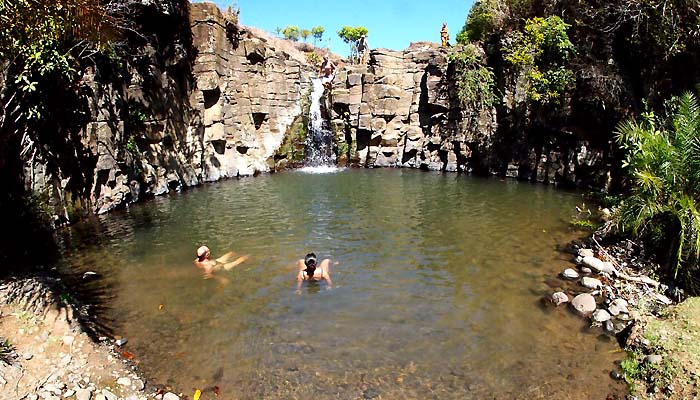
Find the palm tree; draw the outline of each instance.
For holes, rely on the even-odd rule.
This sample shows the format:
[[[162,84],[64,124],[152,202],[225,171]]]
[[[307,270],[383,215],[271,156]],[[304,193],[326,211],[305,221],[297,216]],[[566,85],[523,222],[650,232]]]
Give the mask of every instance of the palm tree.
[[[654,113],[644,113],[640,122],[633,119],[619,123],[616,132],[616,140],[628,154],[622,166],[627,169],[633,184],[631,192],[616,211],[615,220],[622,231],[629,231],[636,235],[641,234],[653,227],[664,226],[671,244],[670,265],[673,270],[674,279],[680,279],[691,289],[699,288],[695,275],[700,257],[700,108],[697,97],[691,93],[685,93],[678,100],[677,111],[672,115],[666,128],[660,127]]]

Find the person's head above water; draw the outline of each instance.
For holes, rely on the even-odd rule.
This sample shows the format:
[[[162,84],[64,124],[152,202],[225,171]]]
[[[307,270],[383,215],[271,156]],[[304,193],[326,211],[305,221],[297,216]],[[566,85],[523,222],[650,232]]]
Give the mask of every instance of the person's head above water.
[[[317,264],[317,259],[316,255],[312,252],[306,255],[304,261],[305,266],[306,264],[307,269],[315,269]]]
[[[199,261],[202,261],[209,257],[210,253],[210,249],[205,245],[201,245],[197,250],[197,256]]]

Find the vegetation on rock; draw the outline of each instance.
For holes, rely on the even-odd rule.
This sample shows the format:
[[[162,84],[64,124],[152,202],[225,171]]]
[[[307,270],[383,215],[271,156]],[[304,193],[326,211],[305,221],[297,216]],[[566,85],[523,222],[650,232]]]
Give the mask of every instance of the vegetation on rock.
[[[556,101],[575,86],[574,72],[566,66],[569,58],[575,53],[575,49],[566,32],[570,25],[563,22],[559,16],[551,16],[546,18],[536,17],[527,20],[522,31],[516,31],[506,37],[503,49],[505,60],[516,69],[525,73],[528,83],[527,91],[529,99],[543,104]]]
[[[495,76],[492,69],[485,65],[484,61],[477,54],[477,48],[473,44],[469,44],[461,48],[448,54],[448,60],[454,66],[457,86],[457,94],[461,104],[466,109],[475,109],[480,110],[487,109],[493,106],[498,99],[494,92],[495,88]]]

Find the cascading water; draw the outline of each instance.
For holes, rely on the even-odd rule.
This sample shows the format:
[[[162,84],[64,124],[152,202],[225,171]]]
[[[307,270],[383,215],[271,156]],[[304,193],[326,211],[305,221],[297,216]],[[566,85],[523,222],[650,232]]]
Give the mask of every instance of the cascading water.
[[[321,79],[312,79],[312,92],[310,96],[311,105],[310,103],[308,134],[306,141],[306,149],[305,166],[315,168],[330,168],[335,169],[335,155],[333,151],[333,132],[327,127],[322,115],[321,108],[321,102],[325,89],[322,83]]]

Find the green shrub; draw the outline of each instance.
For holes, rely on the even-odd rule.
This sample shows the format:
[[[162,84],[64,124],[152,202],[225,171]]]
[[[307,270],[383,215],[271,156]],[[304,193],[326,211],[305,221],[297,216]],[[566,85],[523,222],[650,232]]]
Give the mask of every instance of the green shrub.
[[[485,35],[493,30],[495,17],[494,12],[496,5],[496,0],[477,0],[472,7],[462,29],[458,34],[456,38],[457,43],[462,44],[466,44],[473,41],[479,41],[483,39]]]
[[[652,112],[645,112],[639,121],[632,119],[619,123],[616,132],[616,141],[626,153],[623,163],[632,184],[630,192],[623,200],[613,215],[620,231],[638,235],[648,232],[652,226],[667,226],[666,235],[671,241],[670,264],[674,278],[679,278],[690,290],[697,290],[697,266],[700,254],[700,106],[695,95],[687,92],[678,99],[678,109],[664,121]]]
[[[507,62],[517,70],[525,71],[528,83],[528,96],[530,100],[543,104],[554,102],[561,98],[563,94],[574,87],[575,79],[573,72],[566,65],[570,57],[575,53],[575,49],[566,32],[570,26],[557,16],[552,16],[545,18],[536,17],[526,20],[523,31],[518,31],[511,34],[503,47],[504,57]]]
[[[454,65],[458,97],[462,106],[466,108],[474,108],[479,110],[489,108],[493,106],[497,100],[495,93],[495,76],[491,68],[484,65],[477,55],[477,51],[475,45],[469,44],[463,50],[451,52],[448,56],[449,62]]]

